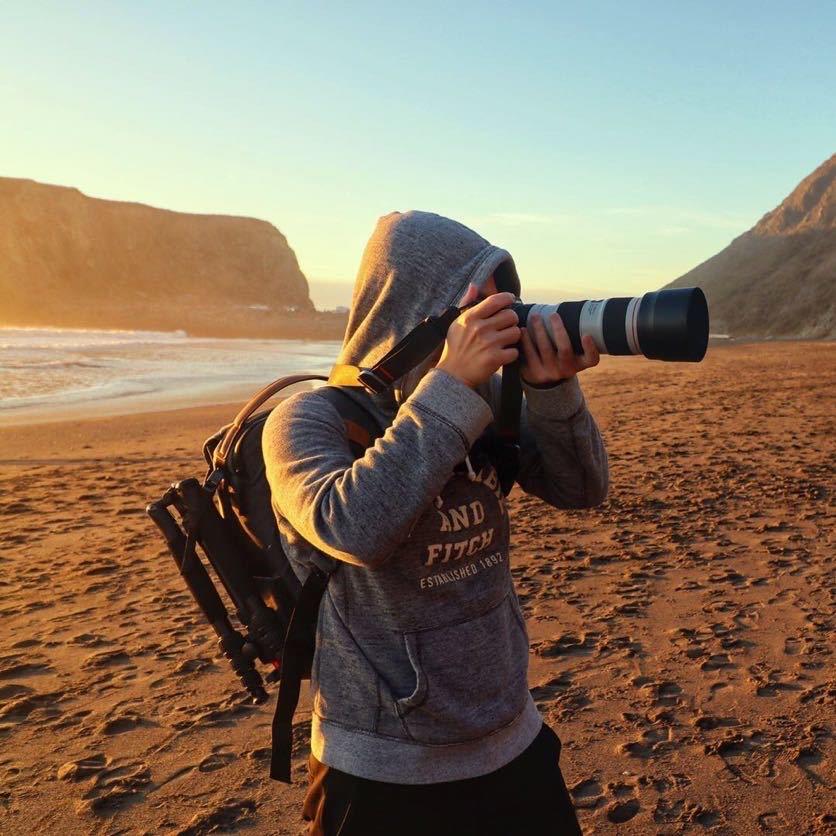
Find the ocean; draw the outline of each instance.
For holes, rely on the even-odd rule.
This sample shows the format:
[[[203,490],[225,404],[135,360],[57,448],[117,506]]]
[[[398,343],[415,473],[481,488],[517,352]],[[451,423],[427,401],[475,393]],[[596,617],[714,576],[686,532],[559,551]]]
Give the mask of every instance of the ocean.
[[[125,331],[27,328],[0,328],[0,423],[18,423],[33,417],[66,414],[82,416],[111,415],[148,408],[173,408],[181,405],[246,400],[250,393],[284,375],[303,372],[327,373],[339,352],[339,341],[192,338],[183,332]]]

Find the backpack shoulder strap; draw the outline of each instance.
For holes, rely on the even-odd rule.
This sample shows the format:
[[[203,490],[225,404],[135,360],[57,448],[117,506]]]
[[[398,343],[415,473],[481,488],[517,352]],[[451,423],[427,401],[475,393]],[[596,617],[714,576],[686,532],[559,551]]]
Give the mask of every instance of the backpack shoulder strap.
[[[327,380],[322,375],[301,374],[287,376],[276,380],[257,392],[239,411],[229,426],[215,449],[212,456],[214,469],[219,473],[223,470],[230,454],[250,417],[259,408],[283,389],[298,383],[315,380]]]
[[[316,564],[312,564],[293,611],[285,640],[278,696],[272,727],[272,744],[270,777],[289,784],[293,741],[292,723],[299,697],[301,680],[309,675],[315,647],[315,627],[318,617],[319,607],[331,574],[339,567],[336,561],[328,561],[332,564],[328,569]],[[358,459],[384,430],[370,412],[345,392],[334,386],[326,386],[316,390],[333,404],[343,419],[347,438],[354,454]]]
[[[367,448],[373,445],[375,440],[383,434],[384,429],[368,408],[362,406],[356,398],[369,397],[361,390],[355,390],[353,396],[340,387],[332,385],[328,385],[315,390],[318,394],[327,399],[335,408],[342,418],[346,431],[346,436],[356,458],[361,457]]]
[[[304,583],[291,616],[283,649],[281,673],[275,712],[272,724],[272,739],[270,773],[271,779],[291,784],[290,770],[293,741],[293,730],[292,723],[299,697],[301,680],[308,677],[315,647],[315,626],[318,616],[319,606],[330,577],[317,566],[312,565],[308,576]]]

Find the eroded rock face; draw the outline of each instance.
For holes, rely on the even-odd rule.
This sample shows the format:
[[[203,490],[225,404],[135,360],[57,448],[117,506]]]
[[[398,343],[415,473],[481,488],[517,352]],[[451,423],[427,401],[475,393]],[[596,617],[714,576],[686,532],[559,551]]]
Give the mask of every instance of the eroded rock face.
[[[285,237],[272,224],[252,218],[178,213],[139,204],[90,198],[76,189],[37,183],[31,180],[0,178],[0,323],[8,325],[45,325],[69,327],[180,329],[202,334],[282,336],[280,322],[315,316],[307,282]]]
[[[708,296],[712,332],[725,332],[734,337],[769,337],[836,338],[836,157],[836,153],[799,184],[781,204],[763,217],[756,226],[736,239],[722,251],[671,283],[671,287],[700,285]]]
[[[793,192],[777,207],[762,218],[753,230],[754,234],[761,236],[799,234],[797,233],[831,230],[836,229],[836,153],[799,184]]]

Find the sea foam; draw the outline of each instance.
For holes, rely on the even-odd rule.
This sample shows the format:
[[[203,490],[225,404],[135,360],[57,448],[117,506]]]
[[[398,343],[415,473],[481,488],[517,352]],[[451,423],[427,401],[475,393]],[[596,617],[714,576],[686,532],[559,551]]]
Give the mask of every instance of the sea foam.
[[[163,401],[172,396],[196,402],[213,402],[245,386],[257,388],[283,375],[304,372],[326,374],[336,357],[340,343],[333,341],[192,338],[183,332],[25,328],[0,328],[0,414],[24,414],[75,405],[112,403],[142,396],[158,396]]]

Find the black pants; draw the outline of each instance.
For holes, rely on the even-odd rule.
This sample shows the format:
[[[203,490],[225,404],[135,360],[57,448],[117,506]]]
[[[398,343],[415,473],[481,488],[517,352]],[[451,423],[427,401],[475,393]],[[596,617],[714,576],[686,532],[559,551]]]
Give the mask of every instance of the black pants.
[[[379,782],[355,777],[322,764],[312,756],[309,761],[310,783],[303,807],[303,817],[311,823],[310,836],[516,836],[576,836],[581,833],[570,797],[559,767],[560,740],[545,723],[536,739],[522,754],[500,769],[477,778],[427,785],[408,785]]]

